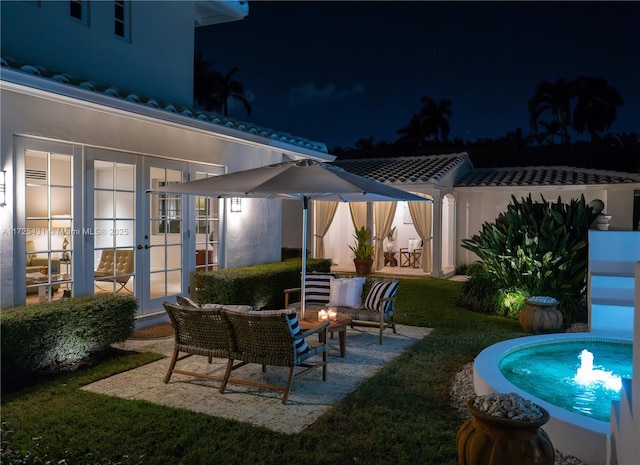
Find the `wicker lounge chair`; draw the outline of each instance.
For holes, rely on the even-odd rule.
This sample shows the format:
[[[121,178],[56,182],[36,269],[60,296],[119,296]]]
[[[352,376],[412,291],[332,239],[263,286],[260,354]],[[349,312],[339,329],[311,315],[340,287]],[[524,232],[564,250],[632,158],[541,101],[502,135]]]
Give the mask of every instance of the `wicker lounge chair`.
[[[234,357],[242,362],[234,366],[234,359],[229,359],[225,377],[219,392],[223,393],[228,382],[284,391],[281,403],[285,404],[294,378],[314,368],[322,367],[323,372],[322,379],[326,381],[327,364],[326,337],[328,322],[321,323],[316,327],[307,331],[303,335],[296,330],[298,326],[295,311],[287,310],[252,312],[243,312],[228,310],[224,314],[229,320],[235,334],[236,342]],[[285,386],[230,378],[232,370],[250,363],[263,364],[263,372],[267,365],[289,367],[288,379]],[[315,334],[320,334],[321,343],[313,347],[306,345],[303,339]],[[308,359],[321,353],[323,359],[314,363],[306,363]],[[295,373],[297,366],[305,369]]]
[[[235,347],[235,338],[229,322],[224,316],[224,310],[217,308],[209,308],[205,309],[185,307],[164,302],[163,304],[172,324],[175,335],[175,344],[172,358],[163,383],[168,383],[173,373],[177,373],[197,377],[222,381],[224,376],[215,376],[207,374],[181,370],[175,368],[177,362],[193,355],[207,356],[210,364],[213,357],[229,359],[233,359]],[[187,354],[179,357],[180,352]]]

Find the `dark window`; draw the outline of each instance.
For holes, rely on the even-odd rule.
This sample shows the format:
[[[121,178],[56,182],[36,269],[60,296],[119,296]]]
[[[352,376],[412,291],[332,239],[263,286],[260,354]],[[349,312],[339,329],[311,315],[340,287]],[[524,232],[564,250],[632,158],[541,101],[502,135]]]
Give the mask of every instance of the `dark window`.
[[[82,19],[82,1],[80,0],[70,0],[69,4],[70,8],[70,16],[77,19]]]
[[[114,28],[115,35],[125,38],[125,0],[114,1],[114,22],[115,30]]]

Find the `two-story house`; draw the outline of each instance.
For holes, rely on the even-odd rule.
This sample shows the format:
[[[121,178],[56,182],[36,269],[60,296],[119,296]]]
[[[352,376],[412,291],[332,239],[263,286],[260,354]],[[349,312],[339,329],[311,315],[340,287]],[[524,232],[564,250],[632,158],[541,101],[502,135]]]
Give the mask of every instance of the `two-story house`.
[[[161,302],[170,296],[189,293],[190,280],[196,269],[239,266],[280,260],[281,250],[280,233],[281,201],[253,200],[238,208],[228,200],[149,194],[144,191],[160,186],[300,158],[332,160],[324,144],[193,109],[194,27],[244,19],[249,10],[246,1],[140,2],[110,1],[1,2],[1,93],[0,212],[0,308],[6,308],[31,302],[102,292],[134,294],[139,300],[139,317],[149,323],[163,314]]]

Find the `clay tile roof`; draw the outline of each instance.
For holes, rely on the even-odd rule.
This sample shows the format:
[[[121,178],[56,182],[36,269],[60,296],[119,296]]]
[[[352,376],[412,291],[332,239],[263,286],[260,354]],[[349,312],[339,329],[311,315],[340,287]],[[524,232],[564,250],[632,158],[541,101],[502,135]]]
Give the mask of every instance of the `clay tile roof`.
[[[418,184],[437,183],[446,175],[451,173],[464,164],[470,163],[468,154],[464,153],[455,154],[384,158],[357,159],[335,160],[335,164],[352,173],[381,182],[393,184]]]
[[[525,186],[560,186],[617,184],[636,183],[640,182],[640,175],[610,171],[587,169],[563,166],[548,167],[544,166],[526,167],[482,168],[471,170],[454,183],[456,187]]]
[[[58,72],[49,72],[42,66],[20,63],[12,57],[0,57],[0,66],[59,82],[91,91],[105,94],[117,99],[138,104],[145,107],[152,107],[176,113],[176,109],[170,102],[161,102],[151,97],[141,97],[139,93],[125,92],[108,85],[100,85],[95,81],[84,79],[76,79],[69,74]],[[262,128],[249,123],[222,116],[216,113],[197,110],[185,109],[180,110],[182,115],[210,123],[234,129],[252,134],[256,134],[310,149],[319,152],[328,153],[326,144],[266,128]]]

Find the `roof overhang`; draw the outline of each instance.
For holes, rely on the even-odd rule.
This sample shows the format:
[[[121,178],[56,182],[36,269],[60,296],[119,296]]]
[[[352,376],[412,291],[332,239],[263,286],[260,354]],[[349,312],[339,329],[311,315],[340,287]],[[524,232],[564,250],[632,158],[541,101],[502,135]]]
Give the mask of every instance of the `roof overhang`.
[[[109,112],[117,115],[150,120],[174,127],[190,128],[192,130],[210,134],[221,139],[241,144],[278,151],[293,159],[307,158],[321,161],[330,162],[334,160],[335,156],[272,138],[265,137],[175,113],[159,108],[151,107],[111,96],[107,94],[95,92],[11,69],[3,66],[0,77],[0,88],[23,94],[74,105],[79,107]]]
[[[249,12],[248,2],[244,0],[225,0],[223,1],[195,1],[195,23],[196,27],[206,26],[223,23],[241,20],[245,18]]]

